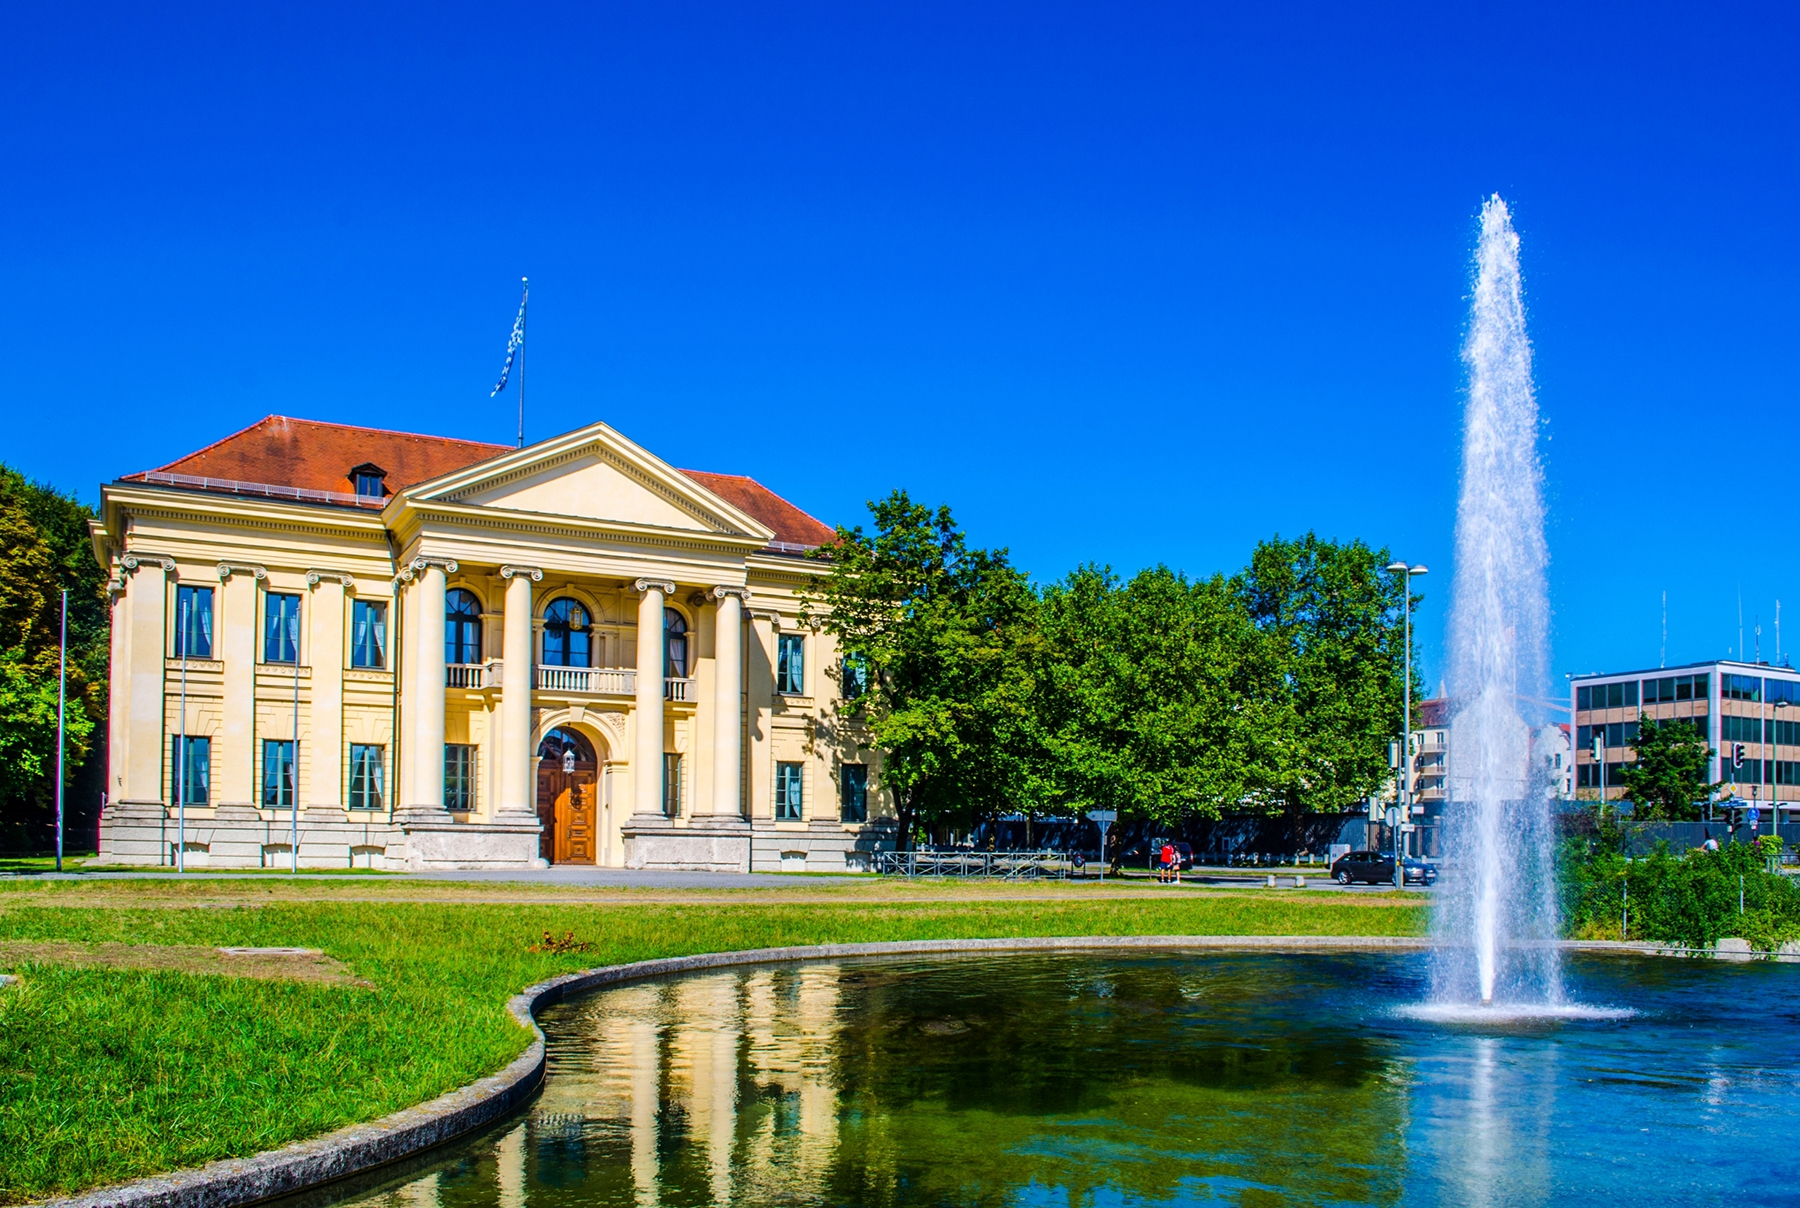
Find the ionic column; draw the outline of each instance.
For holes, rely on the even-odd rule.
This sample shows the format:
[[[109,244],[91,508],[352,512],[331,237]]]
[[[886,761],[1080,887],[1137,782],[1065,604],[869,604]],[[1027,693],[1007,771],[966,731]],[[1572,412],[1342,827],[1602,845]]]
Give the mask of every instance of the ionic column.
[[[508,565],[501,568],[500,575],[506,582],[503,628],[503,657],[497,763],[499,812],[532,812],[535,804],[535,769],[531,751],[530,712],[533,677],[533,583],[541,581],[544,573],[538,568]]]
[[[664,631],[664,598],[676,588],[672,582],[638,579],[634,585],[641,594],[638,615],[635,725],[636,729],[633,762],[633,802],[635,815],[662,814],[662,780],[665,642]]]
[[[411,727],[413,783],[407,794],[406,809],[440,811],[444,809],[444,749],[446,682],[445,627],[447,573],[458,569],[454,560],[417,558],[410,564],[417,576],[416,627],[411,639],[414,672]]]
[[[126,746],[123,760],[123,786],[114,796],[121,801],[161,805],[164,799],[162,775],[165,759],[165,661],[168,637],[168,598],[177,567],[172,559],[146,554],[126,553],[120,561],[125,579],[129,616],[127,642],[129,715],[124,727]]]
[[[711,811],[714,815],[744,816],[742,785],[743,700],[742,693],[742,599],[749,594],[745,588],[718,586],[712,590],[717,600],[714,641],[715,660],[714,675],[713,797]]]

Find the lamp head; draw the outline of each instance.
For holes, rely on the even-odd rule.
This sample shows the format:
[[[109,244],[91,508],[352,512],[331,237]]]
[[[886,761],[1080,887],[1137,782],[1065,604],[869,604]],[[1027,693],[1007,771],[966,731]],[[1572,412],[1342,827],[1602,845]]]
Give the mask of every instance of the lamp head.
[[[1404,561],[1396,561],[1387,565],[1386,570],[1394,572],[1407,572],[1410,568]]]
[[[1410,567],[1410,574],[1415,575],[1424,575],[1428,573],[1428,568],[1422,564]]]

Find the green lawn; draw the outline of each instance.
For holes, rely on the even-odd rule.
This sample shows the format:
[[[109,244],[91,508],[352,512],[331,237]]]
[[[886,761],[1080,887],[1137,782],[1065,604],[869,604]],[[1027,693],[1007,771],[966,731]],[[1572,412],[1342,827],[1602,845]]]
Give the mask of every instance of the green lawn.
[[[943,938],[1139,934],[1421,934],[1426,923],[1422,898],[1243,891],[1143,898],[1101,893],[1085,899],[953,895],[942,900],[864,900],[847,884],[841,901],[782,902],[769,894],[696,894],[684,904],[388,901],[347,901],[355,882],[317,883],[317,900],[265,900],[248,887],[239,902],[197,904],[116,882],[101,890],[64,883],[0,888],[0,942],[51,940],[180,946],[299,946],[323,949],[369,986],[296,982],[174,972],[21,963],[11,967],[21,980],[0,990],[0,1203],[13,1203],[269,1148],[421,1102],[494,1071],[522,1051],[529,1038],[503,1010],[510,994],[559,973],[604,964],[709,951],[799,944]],[[590,951],[564,955],[528,951],[548,931],[588,942]]]

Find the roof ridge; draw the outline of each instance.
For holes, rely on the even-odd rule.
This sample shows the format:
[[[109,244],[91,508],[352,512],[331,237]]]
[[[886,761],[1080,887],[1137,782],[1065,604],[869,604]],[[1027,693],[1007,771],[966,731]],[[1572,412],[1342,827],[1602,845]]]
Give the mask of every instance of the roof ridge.
[[[367,432],[401,436],[424,440],[509,451],[513,447],[462,438],[438,436],[407,431],[308,419],[271,413],[244,428],[229,434],[201,448],[182,455],[174,460],[147,471],[138,471],[138,475],[154,472],[172,472],[171,467],[204,455],[229,442],[279,420],[285,423],[334,428],[357,432]],[[121,475],[122,480],[131,478],[135,475]]]
[[[797,505],[791,500],[768,487],[752,476],[709,471],[694,470],[693,473],[714,475],[715,477],[740,479],[753,485],[780,500],[793,510],[824,529],[836,533],[836,527],[826,523]],[[685,475],[691,471],[680,470]]]

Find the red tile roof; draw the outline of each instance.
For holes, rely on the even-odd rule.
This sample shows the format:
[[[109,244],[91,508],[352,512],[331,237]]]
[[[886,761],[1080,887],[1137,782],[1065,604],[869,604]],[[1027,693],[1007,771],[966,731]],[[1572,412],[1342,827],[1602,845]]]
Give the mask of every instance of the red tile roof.
[[[835,537],[834,530],[747,476],[723,474],[683,469],[684,475],[773,530],[776,543],[809,547],[830,543]]]
[[[354,493],[354,484],[347,475],[352,468],[370,462],[385,471],[388,494],[513,450],[509,446],[273,416],[148,474],[171,474],[296,488],[306,491]],[[147,474],[126,475],[127,480],[145,480]]]
[[[266,486],[331,495],[319,501],[355,505],[350,469],[370,462],[386,472],[385,484],[389,494],[511,451],[511,446],[274,416],[270,416],[247,428],[153,471],[124,475],[127,481],[172,481],[164,476],[178,476],[174,485],[210,488],[194,479],[212,480],[210,489],[236,490]],[[812,547],[832,541],[834,531],[749,477],[698,471],[680,472],[770,528],[777,544]]]

